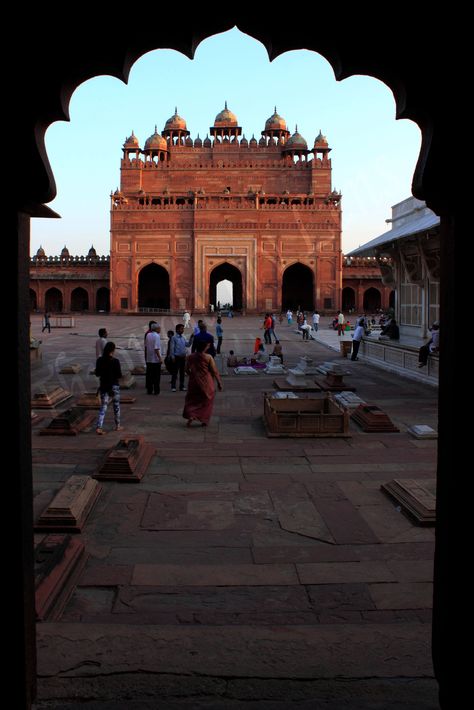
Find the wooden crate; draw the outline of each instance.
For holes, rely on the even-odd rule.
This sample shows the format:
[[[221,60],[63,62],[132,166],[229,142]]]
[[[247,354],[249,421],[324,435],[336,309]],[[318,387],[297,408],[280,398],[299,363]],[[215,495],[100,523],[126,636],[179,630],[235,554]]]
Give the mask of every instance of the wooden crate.
[[[316,395],[309,397],[294,399],[276,399],[272,397],[272,393],[264,393],[264,421],[268,437],[350,437],[349,428],[349,414],[336,403],[330,395]]]

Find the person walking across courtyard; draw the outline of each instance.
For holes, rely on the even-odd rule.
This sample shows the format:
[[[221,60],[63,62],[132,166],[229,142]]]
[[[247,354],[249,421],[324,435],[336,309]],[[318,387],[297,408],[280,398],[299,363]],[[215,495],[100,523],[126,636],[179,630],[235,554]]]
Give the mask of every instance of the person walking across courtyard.
[[[49,334],[50,332],[51,334],[50,316],[49,312],[47,311],[46,310],[43,318],[43,322],[42,333],[47,329]]]
[[[222,320],[219,316],[219,318],[217,318],[216,328],[217,346],[216,350],[216,354],[220,354],[221,350],[221,346],[223,341],[223,333]]]
[[[337,328],[338,336],[343,336],[344,332],[345,319],[343,314],[341,310],[338,312],[337,321]]]
[[[120,424],[120,390],[119,381],[122,376],[121,368],[119,360],[114,357],[115,351],[115,344],[109,341],[105,344],[103,355],[98,358],[96,364],[95,373],[100,381],[99,388],[100,402],[101,402],[98,416],[96,424],[96,433],[100,435],[104,434],[103,425],[105,416],[110,400],[112,400],[113,406],[115,425],[115,430],[119,432],[122,428]]]
[[[212,414],[215,395],[214,379],[220,392],[223,388],[222,381],[213,358],[208,353],[211,343],[204,340],[198,340],[195,351],[187,358],[186,371],[189,377],[188,386],[183,413],[183,417],[187,420],[187,426],[191,427],[193,421],[199,421],[202,426],[208,426]]]
[[[160,326],[156,323],[152,323],[150,329],[145,338],[146,386],[147,393],[156,395],[160,394],[161,364],[162,360],[161,353]]]
[[[176,392],[176,387],[179,374],[179,391],[186,391],[185,382],[186,348],[191,346],[191,341],[187,341],[183,334],[184,330],[184,325],[179,323],[176,327],[176,332],[172,337],[170,343],[170,355],[172,362],[171,392]]]

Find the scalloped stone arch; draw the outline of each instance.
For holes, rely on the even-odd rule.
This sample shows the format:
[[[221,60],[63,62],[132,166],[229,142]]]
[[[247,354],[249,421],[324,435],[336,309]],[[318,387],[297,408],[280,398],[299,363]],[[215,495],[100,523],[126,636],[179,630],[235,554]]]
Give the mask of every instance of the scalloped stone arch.
[[[12,468],[20,472],[9,484],[9,506],[16,507],[22,524],[11,545],[15,561],[22,560],[10,578],[11,618],[18,621],[14,631],[17,644],[13,660],[22,676],[17,705],[29,709],[35,694],[35,649],[31,506],[32,501],[29,384],[24,374],[29,355],[28,280],[29,216],[50,217],[58,216],[44,205],[55,197],[55,183],[44,145],[45,130],[53,121],[68,120],[68,103],[76,86],[93,77],[107,73],[126,82],[133,63],[145,53],[161,46],[179,51],[191,58],[200,41],[236,26],[266,46],[270,61],[286,51],[306,48],[318,52],[332,65],[337,80],[363,73],[383,81],[394,93],[398,118],[409,118],[418,124],[422,133],[422,143],[413,181],[413,193],[441,216],[442,244],[442,292],[441,321],[451,325],[441,333],[440,406],[437,527],[435,573],[433,656],[436,676],[440,685],[440,702],[443,710],[452,707],[448,689],[451,668],[461,664],[460,647],[454,640],[455,628],[450,607],[451,581],[448,574],[448,518],[455,518],[457,499],[448,484],[452,465],[451,454],[458,436],[457,419],[450,413],[461,409],[461,390],[454,381],[455,333],[460,332],[460,302],[456,287],[467,279],[468,260],[457,259],[459,240],[455,217],[463,207],[457,194],[456,167],[446,168],[446,136],[456,135],[456,113],[464,93],[450,77],[458,78],[464,67],[456,54],[449,51],[445,36],[458,36],[456,24],[462,21],[454,9],[448,9],[441,22],[426,31],[426,9],[413,6],[403,27],[404,41],[400,44],[399,23],[373,18],[371,9],[358,6],[354,18],[345,10],[327,32],[315,31],[313,22],[272,26],[270,19],[254,10],[249,19],[241,20],[242,10],[222,10],[218,16],[204,17],[201,8],[180,18],[179,22],[164,24],[157,29],[146,25],[139,33],[124,30],[122,18],[112,13],[91,23],[88,13],[76,16],[71,32],[57,33],[58,22],[67,24],[66,8],[46,7],[22,15],[23,5],[13,7],[11,24],[21,26],[21,40],[9,49],[9,67],[28,66],[28,83],[21,72],[6,86],[10,121],[21,138],[22,159],[10,163],[11,198],[6,203],[8,228],[17,238],[16,308],[7,319],[15,339],[19,367],[8,383],[7,400],[12,403],[4,437],[16,443],[12,448]],[[381,26],[374,31],[374,21]]]

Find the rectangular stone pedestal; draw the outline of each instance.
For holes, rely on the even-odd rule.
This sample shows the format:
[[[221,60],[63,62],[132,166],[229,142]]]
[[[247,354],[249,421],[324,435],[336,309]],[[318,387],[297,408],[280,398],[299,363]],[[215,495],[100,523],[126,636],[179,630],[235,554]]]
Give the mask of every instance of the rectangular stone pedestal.
[[[76,406],[81,407],[87,409],[96,409],[100,408],[100,397],[97,391],[92,392],[85,392],[81,395],[77,401]]]
[[[53,409],[58,405],[71,398],[72,398],[72,393],[58,386],[56,387],[46,388],[42,391],[36,392],[33,397],[31,404],[33,409]]]
[[[108,452],[103,463],[94,478],[101,480],[111,480],[129,482],[139,482],[144,475],[147,469],[151,459],[156,452],[153,446],[145,442],[142,436],[136,436],[138,437],[121,439],[115,447]]]
[[[282,399],[272,397],[272,393],[264,393],[264,423],[268,437],[350,437],[349,428],[349,417],[347,412],[338,406],[330,396],[322,395],[312,397],[293,399],[294,398]]]
[[[431,526],[435,525],[436,519],[436,484],[435,480],[394,479],[388,483],[382,485],[380,489],[398,503],[404,512],[420,526]]]
[[[35,596],[36,616],[39,621],[47,620],[54,621],[59,620],[68,601],[73,592],[87,559],[87,556],[84,545],[78,538],[73,538],[69,535],[59,534],[53,534],[45,537],[35,548]]]
[[[296,384],[289,383],[287,379],[281,378],[276,378],[273,382],[274,387],[278,390],[282,391],[309,392],[320,392],[321,390],[320,386],[310,379],[308,378],[302,378],[302,380]]]
[[[82,367],[80,364],[76,363],[72,363],[62,367],[61,371],[60,369],[60,374],[77,374],[82,371]]]
[[[100,484],[89,476],[83,475],[74,475],[69,478],[62,488],[43,512],[34,526],[35,531],[80,532],[86,521],[101,492],[102,488]]]
[[[355,387],[348,385],[344,382],[343,375],[334,375],[329,372],[325,378],[316,378],[315,381],[319,386],[321,390],[335,392],[350,391],[354,392],[356,389]]]
[[[58,415],[50,422],[48,426],[40,430],[40,435],[50,435],[73,436],[90,426],[96,417],[96,413],[89,413],[86,409],[78,407],[74,407]]]
[[[351,415],[355,422],[360,425],[365,432],[398,432],[399,430],[393,423],[385,412],[382,411],[377,405],[371,404],[364,404],[358,406]]]

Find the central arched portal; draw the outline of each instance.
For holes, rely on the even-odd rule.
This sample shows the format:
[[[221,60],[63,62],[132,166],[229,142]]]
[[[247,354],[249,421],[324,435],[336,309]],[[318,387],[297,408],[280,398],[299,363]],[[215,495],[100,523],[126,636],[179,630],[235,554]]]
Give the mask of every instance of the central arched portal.
[[[232,282],[232,306],[234,310],[243,310],[243,282],[242,275],[239,269],[228,262],[224,262],[213,269],[210,275],[209,298],[210,303],[217,307],[217,285],[224,280]]]
[[[153,263],[144,267],[140,272],[138,286],[138,308],[155,309],[161,310],[170,308],[170,279],[167,271],[163,266]]]
[[[282,288],[282,309],[284,310],[289,308],[293,310],[300,308],[305,311],[314,310],[314,278],[313,271],[307,266],[301,263],[295,263],[287,268],[283,273]]]

